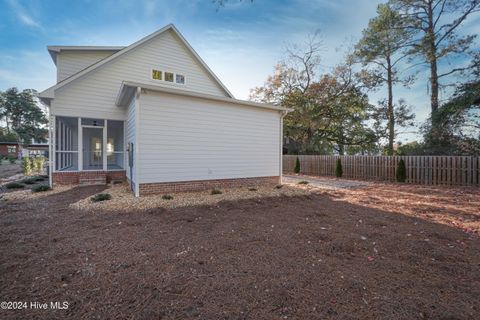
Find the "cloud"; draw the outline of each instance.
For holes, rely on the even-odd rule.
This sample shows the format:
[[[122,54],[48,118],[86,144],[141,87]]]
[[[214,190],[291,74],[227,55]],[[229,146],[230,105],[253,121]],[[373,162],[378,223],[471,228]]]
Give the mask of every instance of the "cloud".
[[[21,22],[25,25],[31,27],[42,29],[42,28],[41,24],[37,21],[30,15],[26,12],[28,11],[16,0],[8,0],[8,2],[11,8]]]

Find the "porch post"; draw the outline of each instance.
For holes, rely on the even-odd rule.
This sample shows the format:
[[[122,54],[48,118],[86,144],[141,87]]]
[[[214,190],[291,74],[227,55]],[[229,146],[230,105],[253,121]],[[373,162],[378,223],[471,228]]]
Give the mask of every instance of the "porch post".
[[[107,171],[107,122],[109,122],[105,119],[104,121],[103,136],[102,150],[103,158],[102,156],[103,164],[103,171]]]
[[[81,125],[82,119],[80,116],[78,119],[78,143],[78,149],[77,147],[78,153],[78,170],[81,171],[83,170],[83,130]]]
[[[49,186],[53,188],[53,174],[55,166],[54,162],[55,160],[55,133],[54,135],[55,129],[55,123],[56,119],[54,115],[50,115],[49,120],[49,171]]]

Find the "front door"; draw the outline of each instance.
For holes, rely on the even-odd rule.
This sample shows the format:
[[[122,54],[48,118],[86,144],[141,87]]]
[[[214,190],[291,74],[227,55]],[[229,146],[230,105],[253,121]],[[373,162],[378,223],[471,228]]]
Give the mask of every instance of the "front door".
[[[83,170],[103,170],[103,127],[83,127]]]

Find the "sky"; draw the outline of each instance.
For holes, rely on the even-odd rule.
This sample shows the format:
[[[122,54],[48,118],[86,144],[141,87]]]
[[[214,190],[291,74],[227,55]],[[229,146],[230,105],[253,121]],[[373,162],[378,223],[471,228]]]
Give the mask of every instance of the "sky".
[[[346,49],[359,39],[369,20],[375,16],[377,5],[386,1],[376,0],[260,0],[249,1],[229,0],[225,6],[220,8],[210,0],[33,0],[0,0],[0,91],[14,86],[22,89],[31,88],[41,91],[53,85],[56,79],[55,67],[46,49],[46,45],[91,45],[126,46],[170,23],[174,24],[198,53],[236,98],[248,99],[251,88],[262,85],[267,77],[272,74],[276,63],[286,56],[285,48],[290,45],[304,43],[307,37],[319,30],[323,44],[321,55],[322,59],[320,71],[327,73],[344,58]],[[417,122],[421,123],[428,117],[429,111],[428,87],[426,82],[427,70],[420,70],[419,79],[411,88],[395,88],[397,98],[403,97],[413,108]],[[467,21],[463,27],[463,32],[480,34],[480,13]],[[369,94],[372,104],[384,96],[383,88],[376,92]],[[406,141],[416,139],[417,135],[411,129],[399,139]]]

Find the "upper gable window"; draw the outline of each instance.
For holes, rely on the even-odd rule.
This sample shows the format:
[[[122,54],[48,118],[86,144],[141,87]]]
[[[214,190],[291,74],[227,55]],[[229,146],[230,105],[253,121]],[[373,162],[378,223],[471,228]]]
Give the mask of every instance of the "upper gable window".
[[[185,76],[180,74],[176,74],[176,77],[175,82],[178,84],[185,84]]]
[[[157,80],[163,80],[162,77],[163,72],[159,70],[152,69],[152,79]]]
[[[185,75],[172,72],[155,69],[151,69],[151,79],[161,81],[178,84],[181,85],[185,85],[186,81],[186,79]]]
[[[173,82],[174,80],[174,73],[169,72],[165,72],[165,81],[169,82]]]

